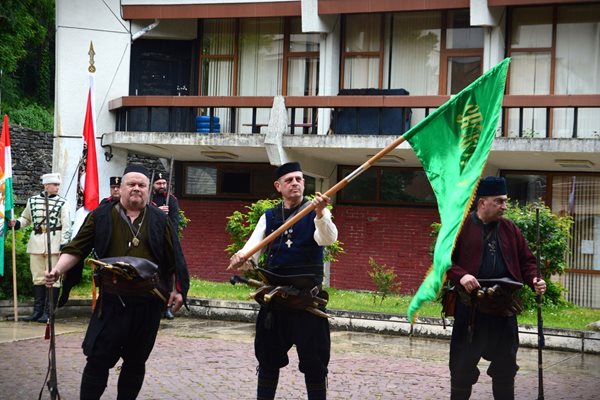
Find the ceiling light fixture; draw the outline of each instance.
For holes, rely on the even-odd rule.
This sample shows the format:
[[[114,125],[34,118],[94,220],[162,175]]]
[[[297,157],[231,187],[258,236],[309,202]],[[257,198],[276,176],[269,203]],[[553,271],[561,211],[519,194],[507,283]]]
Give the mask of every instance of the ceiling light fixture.
[[[557,159],[554,161],[562,167],[567,168],[590,168],[594,165],[591,161],[587,160],[583,160],[563,159]]]
[[[388,154],[383,156],[376,162],[381,163],[400,163],[404,162],[404,158],[394,155]],[[375,156],[372,154],[366,156],[370,159]]]
[[[237,159],[239,156],[233,153],[226,152],[222,151],[201,151],[202,155],[215,160],[230,160]]]

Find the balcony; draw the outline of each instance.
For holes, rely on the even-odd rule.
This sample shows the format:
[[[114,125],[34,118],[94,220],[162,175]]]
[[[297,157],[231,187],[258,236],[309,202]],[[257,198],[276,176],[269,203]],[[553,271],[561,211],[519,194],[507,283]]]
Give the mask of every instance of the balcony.
[[[203,151],[215,151],[234,154],[233,160],[240,162],[269,162],[265,154],[265,135],[274,98],[269,96],[262,97],[152,96],[126,96],[109,101],[109,110],[116,114],[115,132],[108,134],[103,143],[133,151],[167,157],[175,154],[177,159],[207,161],[211,159],[202,156]],[[488,163],[500,168],[557,170],[563,168],[557,160],[587,160],[592,172],[600,167],[600,95],[558,95],[538,96],[506,95],[503,101],[503,115]],[[283,136],[282,146],[307,155],[340,164],[360,164],[377,150],[392,142],[397,135],[383,135],[378,132],[378,120],[374,125],[372,134],[364,135],[337,134],[333,128],[334,110],[357,109],[378,109],[381,116],[386,109],[410,110],[412,116],[409,125],[413,126],[446,101],[450,96],[289,96],[284,98],[289,128]],[[403,144],[391,154],[390,163],[396,166],[420,166],[407,144]],[[203,134],[195,132],[195,119],[197,115],[219,116],[219,134]]]

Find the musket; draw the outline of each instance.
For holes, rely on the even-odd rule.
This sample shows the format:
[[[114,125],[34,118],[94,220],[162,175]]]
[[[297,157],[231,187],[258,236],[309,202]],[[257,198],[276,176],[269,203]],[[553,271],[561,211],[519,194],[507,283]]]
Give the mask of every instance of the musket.
[[[543,330],[542,307],[542,294],[536,295],[537,311],[538,346],[538,400],[544,400],[543,379],[543,366],[542,351],[545,346],[545,340]],[[536,253],[537,275],[538,279],[541,279],[541,271],[540,262],[541,258],[540,254],[541,250],[540,229],[540,223],[539,208],[536,208],[536,241],[537,249]]]
[[[265,302],[270,302],[274,296],[278,296],[285,299],[289,296],[296,296],[301,293],[298,289],[291,286],[273,286],[254,279],[248,279],[235,275],[230,278],[230,282],[233,286],[237,283],[244,283],[257,289],[257,290],[249,296],[254,299],[258,295],[262,294]],[[327,300],[316,296],[312,296],[313,306],[306,307],[304,310],[322,318],[331,318],[331,316],[318,308],[319,304],[323,306],[327,305]]]
[[[148,203],[151,204],[152,204],[153,193],[154,191],[153,185],[154,181],[155,170],[153,170],[152,173],[150,180],[149,198]]]
[[[165,205],[168,207],[169,205],[169,201],[171,189],[172,180],[174,163],[174,157],[171,157],[170,163],[169,176],[167,188],[167,192],[166,201]],[[178,227],[174,227],[175,229]]]
[[[47,384],[50,394],[52,400],[58,399],[60,400],[57,384],[56,357],[55,344],[55,340],[54,317],[55,319],[53,292],[52,287],[46,288],[47,292],[48,306],[48,319],[46,329],[46,339],[50,339],[49,358],[49,376]],[[51,236],[51,232],[49,198],[49,194],[46,190],[44,193],[45,201],[46,223],[47,256],[47,264],[48,272],[51,272],[52,268]],[[42,393],[40,391],[40,399]]]

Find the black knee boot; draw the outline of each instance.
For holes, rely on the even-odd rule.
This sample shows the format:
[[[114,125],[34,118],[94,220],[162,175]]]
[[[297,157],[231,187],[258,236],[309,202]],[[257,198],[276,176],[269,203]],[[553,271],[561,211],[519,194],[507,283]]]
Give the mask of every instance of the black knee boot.
[[[470,398],[472,390],[472,386],[459,386],[451,385],[451,395],[450,399],[453,400],[467,400]]]
[[[495,400],[514,400],[514,380],[508,381],[496,381],[492,380],[493,396]]]
[[[327,377],[320,376],[316,377],[313,377],[305,375],[305,381],[307,393],[308,400],[326,400],[327,384]]]
[[[82,376],[80,391],[80,400],[96,400],[100,399],[105,390],[107,384],[108,378],[108,370],[100,372],[92,373],[87,366],[85,367]]]
[[[270,400],[274,399],[278,383],[279,374],[279,370],[266,370],[260,367],[258,369],[257,399],[258,400]]]
[[[43,310],[43,314],[37,319],[38,322],[43,323],[47,323],[47,322],[49,318],[49,299],[46,299]],[[60,291],[60,288],[53,287],[52,290],[52,297],[54,306],[54,310],[56,310],[56,308]]]
[[[34,285],[34,300],[33,313],[29,316],[22,318],[23,321],[36,321],[43,315],[45,303],[46,293],[46,287],[43,285]]]
[[[136,399],[143,385],[145,374],[145,366],[142,364],[136,364],[132,366],[124,362],[121,369],[117,385],[118,392],[117,396],[117,400],[132,400]]]

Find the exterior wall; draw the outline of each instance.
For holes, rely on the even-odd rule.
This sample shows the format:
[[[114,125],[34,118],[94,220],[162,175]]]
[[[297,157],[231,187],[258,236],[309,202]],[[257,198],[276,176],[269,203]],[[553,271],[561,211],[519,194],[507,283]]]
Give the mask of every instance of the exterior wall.
[[[422,208],[364,207],[337,205],[333,209],[334,219],[339,231],[339,239],[343,244],[345,251],[331,267],[330,287],[349,289],[371,290],[375,288],[368,275],[370,256],[379,264],[394,267],[403,293],[409,293],[415,291],[421,283],[431,263],[429,255],[431,223],[439,220],[436,209]],[[185,229],[182,243],[190,274],[195,277],[215,281],[227,281],[233,273],[227,270],[229,255],[223,250],[230,243],[229,236],[225,230],[226,218],[236,210],[243,211],[247,203],[240,201],[199,201],[180,199],[180,206],[191,221]]]
[[[431,264],[429,250],[432,240],[430,236],[432,222],[439,221],[437,210],[429,208],[366,207],[337,205],[333,209],[334,219],[339,231],[339,238],[345,251],[331,267],[330,286],[342,289],[376,289],[367,273],[371,270],[368,259],[372,257],[377,264],[394,268],[401,286],[402,293],[411,293],[418,288]]]
[[[115,131],[115,116],[107,110],[107,100],[127,95],[129,91],[129,79],[131,39],[128,21],[121,20],[119,1],[96,2],[75,0],[56,0],[56,73],[54,147],[53,170],[62,174],[64,181],[74,176],[82,150],[82,134],[89,86],[88,73],[90,42],[93,42],[95,54],[95,93],[94,114],[96,126],[96,143],[100,188],[100,196],[109,192],[109,177],[122,174],[127,158],[127,151],[113,147],[112,151],[114,156],[110,162],[106,162],[100,139],[103,133]],[[68,193],[64,192],[68,185],[61,189],[61,194],[67,198],[72,208],[71,213],[75,214],[76,185],[72,184]]]

